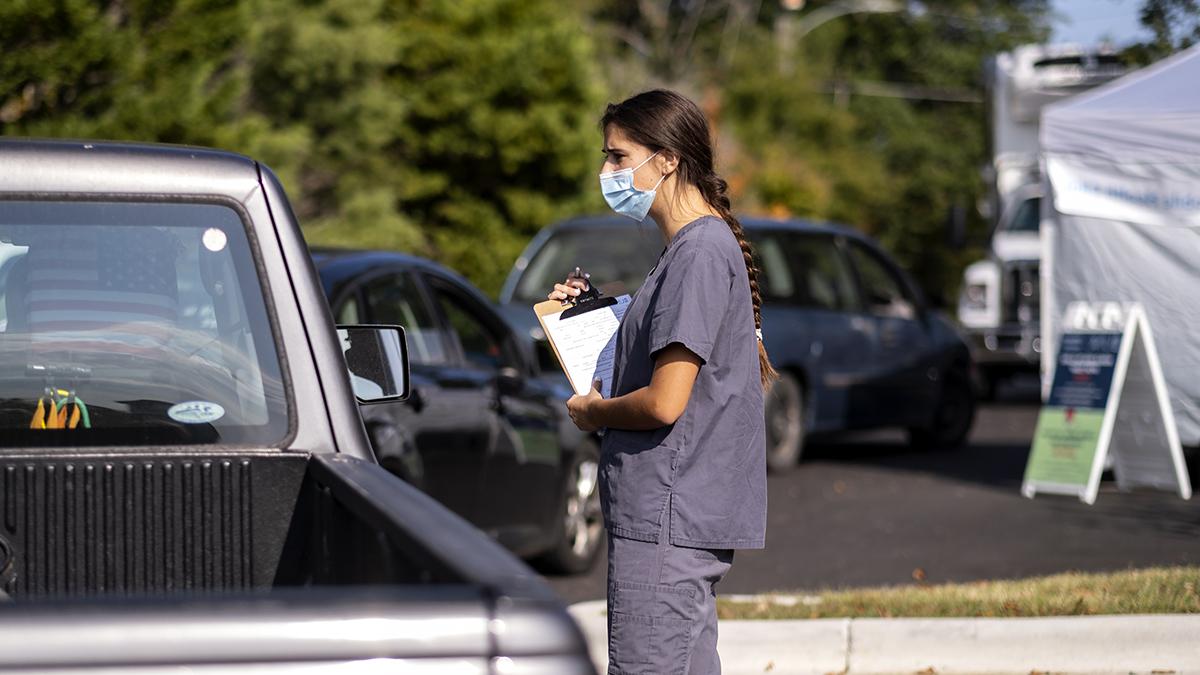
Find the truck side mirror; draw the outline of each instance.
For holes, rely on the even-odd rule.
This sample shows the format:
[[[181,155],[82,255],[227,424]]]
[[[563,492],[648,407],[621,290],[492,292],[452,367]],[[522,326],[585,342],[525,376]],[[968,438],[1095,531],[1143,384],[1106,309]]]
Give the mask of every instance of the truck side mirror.
[[[355,395],[360,403],[375,403],[406,400],[410,392],[409,365],[404,330],[401,326],[381,325],[345,325],[336,327]]]

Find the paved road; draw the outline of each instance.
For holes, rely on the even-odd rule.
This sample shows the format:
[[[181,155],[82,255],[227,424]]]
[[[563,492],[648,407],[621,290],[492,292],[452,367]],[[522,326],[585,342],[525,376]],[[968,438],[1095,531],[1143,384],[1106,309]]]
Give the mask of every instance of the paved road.
[[[1028,500],[1018,493],[1037,413],[1036,395],[1031,390],[1009,389],[1005,400],[981,408],[969,447],[951,452],[916,452],[906,447],[898,434],[877,434],[811,446],[796,471],[769,477],[768,549],[738,552],[733,568],[718,590],[725,594],[912,583],[917,575],[931,583],[1040,575],[1069,570],[1108,570],[1164,564],[1200,564],[1200,504],[1159,492],[1119,493],[1111,481],[1104,482],[1096,505],[1089,507],[1072,498],[1046,496]],[[550,582],[567,602],[604,598],[604,560],[586,576],[550,578]]]

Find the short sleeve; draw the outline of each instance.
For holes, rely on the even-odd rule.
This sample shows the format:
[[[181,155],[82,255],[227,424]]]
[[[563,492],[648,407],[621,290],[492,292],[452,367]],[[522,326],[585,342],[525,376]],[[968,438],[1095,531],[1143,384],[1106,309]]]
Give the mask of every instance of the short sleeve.
[[[672,260],[663,271],[649,325],[649,346],[652,357],[672,343],[680,343],[707,363],[730,299],[733,277],[726,262],[711,253],[701,250],[682,252]]]

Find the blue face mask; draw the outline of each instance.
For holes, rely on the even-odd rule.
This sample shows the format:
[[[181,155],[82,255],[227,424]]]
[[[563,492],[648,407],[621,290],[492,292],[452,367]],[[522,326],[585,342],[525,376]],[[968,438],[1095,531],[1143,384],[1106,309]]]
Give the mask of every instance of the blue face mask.
[[[640,190],[634,186],[634,172],[659,153],[656,152],[635,167],[599,174],[602,195],[615,213],[640,221],[645,220],[656,195],[656,191],[665,179],[665,174],[651,190]]]

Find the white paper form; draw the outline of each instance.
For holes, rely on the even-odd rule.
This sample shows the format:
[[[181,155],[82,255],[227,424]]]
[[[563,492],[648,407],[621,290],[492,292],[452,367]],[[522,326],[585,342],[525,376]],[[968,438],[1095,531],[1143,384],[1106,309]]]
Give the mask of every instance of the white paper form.
[[[601,393],[604,398],[610,397],[614,363],[616,335],[620,322],[630,303],[630,295],[617,296],[615,305],[589,311],[566,319],[561,319],[562,312],[543,315],[541,318],[548,336],[553,342],[572,387],[577,394],[584,395],[590,391],[594,380],[602,380]]]

